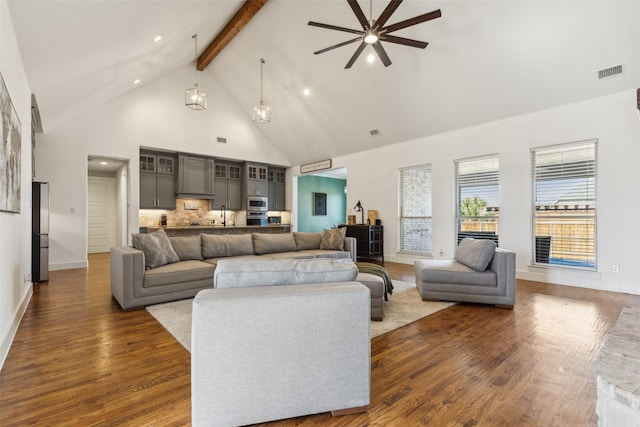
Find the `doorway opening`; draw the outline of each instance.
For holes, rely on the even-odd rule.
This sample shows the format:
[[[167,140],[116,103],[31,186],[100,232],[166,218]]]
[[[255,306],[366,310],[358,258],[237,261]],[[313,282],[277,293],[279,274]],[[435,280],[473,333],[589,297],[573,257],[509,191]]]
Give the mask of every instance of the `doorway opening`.
[[[128,171],[128,160],[109,158],[97,156],[89,156],[87,178],[88,182],[87,191],[87,253],[100,253],[109,252],[112,246],[127,245],[129,228],[128,223],[128,190],[129,186]]]

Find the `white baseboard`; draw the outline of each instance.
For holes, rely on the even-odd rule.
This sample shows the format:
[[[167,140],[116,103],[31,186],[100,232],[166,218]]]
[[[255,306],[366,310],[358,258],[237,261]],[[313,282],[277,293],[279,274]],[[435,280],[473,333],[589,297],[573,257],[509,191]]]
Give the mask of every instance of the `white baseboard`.
[[[61,263],[49,263],[49,271],[64,270],[71,269],[86,268],[88,267],[88,263],[87,259],[82,261],[69,262]]]
[[[20,323],[24,314],[25,313],[33,293],[33,285],[29,285],[29,288],[17,309],[12,322],[2,340],[0,347],[0,370],[1,370],[7,357]]]

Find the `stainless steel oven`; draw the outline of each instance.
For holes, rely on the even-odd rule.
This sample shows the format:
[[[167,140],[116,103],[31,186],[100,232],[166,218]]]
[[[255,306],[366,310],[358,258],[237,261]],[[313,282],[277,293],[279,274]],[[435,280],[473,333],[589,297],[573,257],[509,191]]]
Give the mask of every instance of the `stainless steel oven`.
[[[265,212],[265,219],[266,217],[266,213],[268,210],[268,201],[267,197],[259,196],[247,196],[247,212]]]
[[[247,211],[247,226],[266,226],[268,220],[266,211],[262,212],[254,211]]]

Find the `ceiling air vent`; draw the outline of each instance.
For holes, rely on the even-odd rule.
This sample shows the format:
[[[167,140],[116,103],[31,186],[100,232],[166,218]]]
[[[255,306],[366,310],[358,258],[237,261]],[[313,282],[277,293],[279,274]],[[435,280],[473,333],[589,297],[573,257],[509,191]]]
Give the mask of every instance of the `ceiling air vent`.
[[[603,69],[598,71],[598,78],[601,79],[607,78],[615,75],[622,74],[623,70],[623,69],[622,65],[618,65]]]
[[[217,137],[217,142],[220,143],[225,143],[225,144],[227,143],[227,139],[223,137]]]
[[[380,131],[378,129],[374,129],[369,131],[371,136],[378,136],[380,135]]]

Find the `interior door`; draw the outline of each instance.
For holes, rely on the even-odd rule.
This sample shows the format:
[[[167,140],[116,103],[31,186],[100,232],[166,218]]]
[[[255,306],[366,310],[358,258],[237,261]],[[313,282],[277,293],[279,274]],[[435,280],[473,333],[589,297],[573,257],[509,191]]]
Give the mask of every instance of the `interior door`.
[[[88,253],[96,253],[109,252],[110,248],[116,245],[116,200],[115,196],[116,192],[116,182],[115,178],[107,177],[100,177],[88,176],[88,212],[87,216],[88,226]]]

